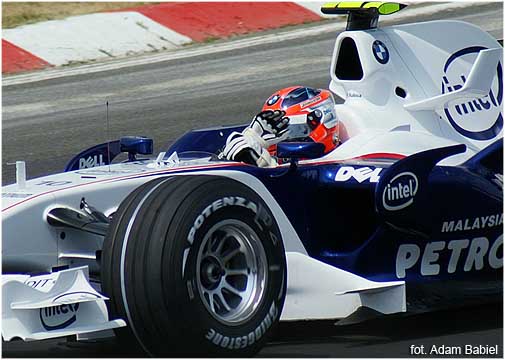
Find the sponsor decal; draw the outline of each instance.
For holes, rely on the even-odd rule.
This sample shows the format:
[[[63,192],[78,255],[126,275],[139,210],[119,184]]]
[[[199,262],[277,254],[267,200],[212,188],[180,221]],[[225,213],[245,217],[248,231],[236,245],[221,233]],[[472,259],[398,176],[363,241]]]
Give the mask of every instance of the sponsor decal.
[[[318,95],[310,99],[300,103],[300,106],[302,109],[318,102],[322,99],[320,95]]]
[[[323,112],[324,115],[328,115],[329,114],[333,115],[333,110],[330,108],[323,108],[322,112]]]
[[[444,221],[442,224],[441,232],[444,233],[462,231],[467,231],[483,229],[499,226],[503,225],[503,214],[492,214],[494,215],[481,216],[456,220]]]
[[[383,168],[377,168],[373,169],[369,167],[354,168],[350,166],[341,166],[335,176],[335,181],[340,182],[344,182],[353,179],[361,183],[365,181],[368,181],[372,183],[377,183],[380,179],[379,175]]]
[[[26,198],[33,195],[34,194],[28,193],[2,193],[2,197],[5,198]]]
[[[476,140],[489,140],[495,138],[501,131],[503,127],[503,121],[501,108],[503,93],[502,65],[499,63],[496,70],[496,76],[492,86],[488,94],[484,97],[457,104],[444,108],[444,112],[452,127],[460,134],[468,138]],[[444,73],[442,77],[442,94],[459,90],[463,87],[467,79],[467,74],[463,73],[464,69],[461,65],[461,60],[465,61],[469,61],[477,55],[481,51],[487,48],[480,46],[474,46],[459,50],[450,56],[447,60],[444,66]]]
[[[382,64],[386,64],[389,60],[389,52],[385,44],[379,40],[375,40],[372,45],[372,51],[376,60],[380,63]]]
[[[90,156],[87,158],[80,158],[79,161],[79,169],[91,168],[99,166],[103,166],[107,164],[103,161],[103,154],[99,154],[99,155]]]
[[[486,264],[493,269],[498,269],[503,267],[503,235],[501,235],[492,243],[485,237],[478,237],[471,240],[467,239],[453,240],[448,242],[442,241],[436,241],[425,244],[423,248],[416,244],[403,244],[399,246],[396,258],[396,276],[400,279],[406,277],[407,271],[420,263],[420,272],[422,276],[431,276],[440,274],[443,271],[449,274],[455,273],[458,267],[465,272],[482,270]],[[439,263],[440,258],[449,259],[447,263],[443,265]],[[461,255],[466,253],[466,259]]]
[[[69,326],[74,323],[77,319],[77,314],[79,307],[79,302],[74,304],[67,304],[56,306],[48,307],[40,309],[40,317],[41,323],[45,330],[51,331],[65,328]]]
[[[221,334],[214,329],[213,328],[209,329],[205,337],[214,344],[221,347],[232,350],[245,348],[252,345],[256,342],[258,342],[272,325],[278,315],[278,309],[273,302],[268,313],[260,324],[255,330],[244,336],[232,337],[225,336]]]
[[[323,118],[323,122],[326,127],[327,128],[331,128],[335,126],[336,126],[337,122],[334,112],[331,108],[324,108],[323,111],[324,116]]]
[[[415,174],[411,172],[404,172],[397,175],[391,179],[383,191],[382,198],[383,205],[386,210],[393,211],[397,211],[405,208],[411,205],[418,190],[418,180]]]
[[[42,181],[34,185],[47,186],[61,186],[73,183],[70,181]]]
[[[52,287],[56,281],[52,278],[44,278],[40,279],[28,279],[24,284],[34,289],[42,291],[49,291]]]
[[[271,98],[267,100],[267,105],[270,106],[274,105],[280,98],[281,97],[277,94],[276,94],[271,97]]]
[[[337,124],[336,113],[335,115],[334,105],[330,98],[328,99],[323,102],[317,105],[318,106],[311,107],[307,110],[312,111],[316,111],[318,110],[322,112],[321,123],[323,123],[327,129],[335,126]]]
[[[211,204],[206,207],[196,218],[192,227],[188,235],[187,239],[190,244],[193,244],[195,232],[201,227],[207,217],[208,218],[215,211],[227,206],[239,206],[247,208],[258,214],[258,206],[253,202],[241,197],[235,196],[228,197],[224,197],[220,199],[216,200]]]

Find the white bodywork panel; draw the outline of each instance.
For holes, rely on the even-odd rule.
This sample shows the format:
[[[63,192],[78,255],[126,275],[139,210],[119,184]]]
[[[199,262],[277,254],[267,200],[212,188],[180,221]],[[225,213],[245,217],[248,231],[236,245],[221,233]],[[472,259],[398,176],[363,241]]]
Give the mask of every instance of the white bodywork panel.
[[[299,320],[346,317],[363,305],[386,314],[405,310],[403,282],[383,284],[369,281],[360,277],[324,264],[310,258],[292,225],[277,202],[264,185],[252,175],[234,170],[212,170],[212,166],[239,165],[235,163],[210,163],[199,159],[188,163],[159,164],[154,161],[148,161],[108,166],[99,167],[60,174],[27,181],[22,190],[15,184],[3,187],[4,199],[3,223],[4,233],[4,262],[9,270],[28,266],[39,271],[48,271],[55,266],[82,264],[89,260],[89,267],[95,262],[95,252],[102,247],[103,237],[76,230],[54,228],[48,225],[45,219],[48,212],[55,207],[69,207],[77,209],[82,196],[96,208],[108,215],[113,213],[125,197],[138,186],[159,176],[181,176],[202,174],[224,176],[240,182],[252,189],[265,201],[276,218],[288,256],[288,291],[285,310],[282,314],[282,320]],[[102,297],[95,301],[79,305],[79,312],[94,314],[86,317],[92,320],[93,326],[77,322],[71,327],[44,333],[38,313],[51,302],[54,294],[45,294],[26,285],[28,281],[32,282],[39,278],[20,275],[5,275],[4,286],[4,304],[10,304],[8,308],[4,308],[5,329],[4,338],[20,337],[27,340],[99,331],[121,325],[116,322],[104,322],[108,315]],[[60,274],[61,285],[52,287],[52,292],[60,294],[65,293],[72,282],[63,270]],[[397,294],[398,301],[388,304],[380,299],[384,292]],[[352,293],[373,289],[386,287],[375,295]],[[195,170],[187,173],[180,173],[181,170]],[[28,328],[20,323],[31,324]],[[65,232],[65,237],[61,238],[61,232]]]
[[[105,302],[106,298],[95,290],[89,283],[87,277],[87,268],[75,268],[45,275],[36,276],[22,275],[2,275],[2,336],[4,340],[8,341],[14,338],[20,338],[26,341],[38,340],[105,330],[125,326],[125,322],[120,319],[109,321],[107,309]]]
[[[281,316],[281,320],[304,320],[327,319],[340,319],[345,318],[361,307],[367,307],[384,314],[389,314],[406,311],[405,281],[381,282],[374,282],[348,272],[323,263],[308,256],[298,253],[286,252],[288,275],[287,295]]]
[[[252,175],[240,171],[220,170],[211,170],[217,165],[237,165],[237,163],[210,163],[206,161],[196,160],[183,166],[162,165],[152,169],[153,161],[138,162],[134,164],[117,164],[110,167],[106,166],[54,175],[38,179],[28,180],[24,188],[20,190],[15,184],[3,187],[3,213],[2,223],[4,231],[3,262],[9,271],[30,267],[34,271],[49,271],[55,266],[74,265],[76,261],[89,260],[89,267],[94,263],[95,252],[102,248],[103,237],[70,229],[60,229],[49,226],[45,220],[48,212],[55,207],[70,207],[78,210],[80,200],[84,197],[88,202],[107,215],[115,211],[123,199],[138,186],[157,177],[175,175],[179,176],[203,174],[198,169],[205,169],[205,174],[225,176],[241,182],[255,191],[267,203],[274,215],[284,238],[286,250],[307,254],[297,234],[278,203],[261,182]],[[184,170],[195,170],[189,173],[175,173]],[[65,233],[64,239],[61,238],[61,232]],[[89,180],[92,173],[95,178]]]
[[[467,145],[467,153],[444,160],[444,165],[457,165],[503,136],[503,126],[501,100],[503,95],[502,72],[502,48],[494,38],[474,25],[458,21],[434,21],[423,23],[408,24],[364,31],[347,31],[340,34],[336,41],[330,71],[330,89],[345,100],[344,104],[336,105],[337,116],[345,129],[343,136],[344,143],[327,157],[339,160],[347,155],[346,141],[365,143],[369,152],[392,152],[403,155],[410,155],[421,150],[461,143]],[[363,72],[362,78],[358,80],[342,80],[337,77],[335,70],[342,41],[350,37],[356,45]],[[382,65],[374,56],[373,45],[377,40],[388,49],[388,61]],[[402,129],[402,140],[392,140],[394,129]],[[405,90],[405,98],[396,94],[397,87]],[[372,140],[373,144],[368,144],[366,139]],[[386,140],[386,148],[382,140]]]

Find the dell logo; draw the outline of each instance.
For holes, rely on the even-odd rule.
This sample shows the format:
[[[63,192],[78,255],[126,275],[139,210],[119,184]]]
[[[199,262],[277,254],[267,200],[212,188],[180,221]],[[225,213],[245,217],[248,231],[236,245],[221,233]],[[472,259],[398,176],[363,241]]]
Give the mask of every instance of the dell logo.
[[[100,154],[98,155],[94,155],[87,158],[80,158],[79,161],[79,169],[91,168],[99,166],[103,166],[107,164],[103,161],[103,156],[104,155]]]
[[[418,190],[418,180],[415,174],[411,172],[404,172],[397,175],[391,179],[383,191],[382,199],[383,205],[386,210],[393,211],[401,210],[411,205]]]

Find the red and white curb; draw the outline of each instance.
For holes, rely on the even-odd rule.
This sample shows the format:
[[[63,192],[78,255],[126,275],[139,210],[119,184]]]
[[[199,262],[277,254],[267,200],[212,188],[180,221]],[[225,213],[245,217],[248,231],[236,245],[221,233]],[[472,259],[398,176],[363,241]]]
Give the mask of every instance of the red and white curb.
[[[322,19],[319,7],[325,2],[273,2],[183,3],[172,2],[156,5],[149,5],[115,12],[86,15],[28,25],[3,31],[2,39],[3,61],[2,70],[3,74],[18,74],[3,79],[3,84],[7,85],[120,68],[236,49],[267,43],[279,42],[344,29],[345,23],[344,18],[312,27],[286,31],[280,30],[276,33],[229,41],[225,43],[211,44],[193,48],[180,49],[184,44],[228,36],[284,27]],[[445,3],[417,4],[387,18],[391,20],[401,19],[414,21],[418,16],[477,5],[474,1]],[[81,62],[89,63],[78,67],[63,67],[59,66]],[[19,72],[47,68],[44,72],[19,73]],[[128,55],[146,53],[145,56],[128,57]],[[114,59],[105,63],[93,60]],[[178,49],[178,51],[161,51],[168,49]]]
[[[63,20],[48,21],[4,30],[2,35],[3,45],[3,73],[13,73],[25,70],[34,70],[52,65],[58,66],[124,56],[155,51],[172,50],[194,41],[199,42],[231,36],[320,20],[320,16],[313,11],[291,2],[241,2],[191,3],[170,2],[111,12],[71,17]]]
[[[2,39],[2,72],[14,73],[29,70],[33,70],[45,68],[51,65],[44,60],[17,46],[8,41]]]

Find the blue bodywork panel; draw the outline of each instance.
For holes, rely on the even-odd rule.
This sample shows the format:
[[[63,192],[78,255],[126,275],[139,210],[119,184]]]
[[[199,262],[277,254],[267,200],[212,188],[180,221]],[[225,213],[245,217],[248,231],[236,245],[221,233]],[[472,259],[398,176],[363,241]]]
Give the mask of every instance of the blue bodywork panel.
[[[464,145],[431,150],[413,155],[393,164],[340,163],[301,165],[294,170],[285,168],[263,169],[247,166],[240,168],[259,178],[274,196],[294,227],[310,256],[328,264],[375,281],[406,280],[409,311],[454,305],[454,301],[467,302],[489,300],[502,294],[503,240],[503,195],[501,174],[481,164],[497,164],[492,158],[502,153],[503,145],[500,140],[486,156],[470,160],[461,167],[435,166],[445,157],[464,151]]]

